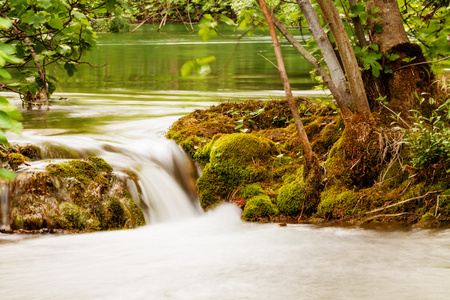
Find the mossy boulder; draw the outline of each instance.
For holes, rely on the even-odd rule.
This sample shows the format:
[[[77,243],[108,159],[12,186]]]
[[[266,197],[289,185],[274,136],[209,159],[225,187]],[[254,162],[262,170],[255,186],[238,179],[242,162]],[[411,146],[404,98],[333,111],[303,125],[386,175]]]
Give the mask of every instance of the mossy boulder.
[[[264,193],[264,191],[260,184],[254,183],[253,184],[249,184],[245,186],[240,190],[238,194],[243,197],[247,199],[249,199],[256,196],[263,195]]]
[[[205,210],[221,202],[228,200],[233,192],[243,185],[263,180],[267,177],[268,173],[266,164],[273,150],[273,145],[269,140],[242,133],[234,133],[236,134],[224,135],[217,140],[212,148],[210,155],[210,161],[205,167],[200,178],[197,180],[197,188],[201,205]]]
[[[174,124],[167,135],[181,145],[204,168],[203,173],[196,184],[202,207],[208,209],[223,201],[231,201],[248,212],[242,218],[246,220],[298,222],[301,215],[303,219],[337,222],[343,221],[359,224],[374,222],[402,222],[406,224],[450,224],[450,205],[441,197],[438,207],[436,196],[444,196],[444,192],[450,188],[450,177],[446,172],[446,164],[437,164],[424,168],[411,166],[411,150],[402,141],[406,133],[399,125],[391,126],[391,121],[386,122],[385,113],[355,114],[344,122],[331,103],[309,103],[303,99],[296,99],[300,115],[317,159],[317,164],[304,164],[302,147],[286,100],[237,102],[224,102],[204,110],[199,110],[181,118]],[[256,205],[249,205],[252,198],[265,196],[276,200],[274,204],[280,212],[276,217],[258,217]],[[270,143],[265,146],[255,142],[255,137]],[[258,202],[261,207],[271,206],[265,199]],[[244,129],[246,133],[232,133]]]
[[[338,185],[333,185],[328,188],[321,193],[321,200],[319,206],[318,204],[317,216],[327,219],[338,219],[342,218],[356,214],[360,212],[360,210],[357,210],[357,204],[360,199],[360,197],[357,192]]]
[[[292,217],[296,217],[303,213],[306,215],[310,213],[313,208],[311,201],[309,201],[308,193],[305,187],[303,186],[302,181],[296,180],[282,186],[279,190],[277,201],[277,205],[281,213],[286,216]]]
[[[271,200],[268,196],[263,195],[259,195],[251,198],[246,204],[242,215],[242,219],[246,221],[267,221],[271,219],[275,216],[279,214],[279,211],[275,204],[273,204]]]
[[[12,170],[17,170],[20,165],[21,165],[27,160],[26,157],[19,153],[13,153],[15,152],[8,154],[7,158],[9,165],[10,166]]]
[[[143,213],[133,200],[126,187],[126,182],[114,174],[111,166],[100,157],[89,157],[85,159],[71,160],[59,162],[50,162],[44,169],[28,168],[22,168],[21,172],[17,173],[11,187],[11,228],[16,229],[37,230],[42,228],[57,229],[63,229],[73,231],[89,231],[132,228],[145,224]]]

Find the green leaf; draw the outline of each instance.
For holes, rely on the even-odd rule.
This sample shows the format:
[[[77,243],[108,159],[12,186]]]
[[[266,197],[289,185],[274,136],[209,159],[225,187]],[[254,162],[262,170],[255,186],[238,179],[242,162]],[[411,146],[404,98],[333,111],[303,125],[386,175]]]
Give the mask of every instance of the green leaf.
[[[77,70],[74,64],[69,62],[66,62],[64,65],[64,69],[66,70],[68,75],[70,76],[68,77],[72,77],[75,73]]]
[[[0,69],[0,76],[6,79],[11,79],[12,77],[9,73],[9,72],[4,69]]]
[[[15,176],[15,173],[12,171],[7,170],[2,168],[0,168],[0,177],[3,178],[7,179],[8,180],[13,180]]]
[[[202,58],[200,59],[203,65],[204,64],[208,64],[216,60],[216,57],[214,56],[210,56],[208,57]]]
[[[234,21],[225,15],[223,14],[221,14],[220,17],[220,21],[228,25],[236,25]]]
[[[374,26],[374,30],[375,32],[380,34],[381,33],[383,32],[383,24],[375,24]]]
[[[1,96],[0,97],[0,111],[4,111],[6,113],[12,118],[16,120],[23,120],[23,118],[22,116],[15,106],[10,103],[9,102],[5,97]]]
[[[47,9],[51,7],[52,7],[52,5],[51,0],[38,0],[37,3],[45,9]]]
[[[8,129],[15,133],[19,135],[21,134],[22,127],[21,123],[18,122],[12,119],[11,118],[6,112],[2,111],[0,111],[0,128]]]
[[[348,15],[352,18],[355,18],[359,16],[360,14],[365,13],[365,8],[362,4],[358,4],[351,7],[351,14]]]
[[[39,13],[33,16],[29,17],[28,22],[31,26],[32,24],[35,29],[39,29],[46,21],[46,17],[43,14]]]
[[[64,28],[63,25],[63,21],[61,19],[57,18],[52,18],[48,23],[52,28],[60,30]]]
[[[193,61],[189,61],[184,64],[183,65],[181,69],[181,73],[182,77],[186,77],[192,74],[192,73],[195,68],[195,63]]]
[[[4,18],[0,18],[0,28],[3,29],[7,29],[12,25],[12,21],[8,19]]]

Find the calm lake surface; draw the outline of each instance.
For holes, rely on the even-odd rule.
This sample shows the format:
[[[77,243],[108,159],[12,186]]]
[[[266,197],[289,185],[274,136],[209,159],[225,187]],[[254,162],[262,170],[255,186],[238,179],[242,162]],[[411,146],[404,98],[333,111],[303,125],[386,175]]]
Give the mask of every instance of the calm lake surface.
[[[235,42],[218,38],[206,44],[195,34],[188,33],[182,25],[167,25],[160,34],[154,26],[146,26],[132,34],[100,34],[99,46],[88,58],[93,65],[108,65],[96,70],[83,65],[73,78],[62,77],[51,110],[25,112],[23,137],[10,136],[12,141],[41,143],[48,141],[84,150],[87,155],[101,155],[116,168],[130,166],[139,171],[142,187],[152,206],[157,208],[150,212],[150,225],[138,229],[65,236],[28,236],[0,234],[0,299],[289,299],[450,299],[450,230],[400,230],[386,231],[355,228],[324,228],[308,225],[290,225],[280,228],[275,224],[254,224],[241,222],[239,209],[231,205],[225,205],[205,214],[193,209],[173,178],[174,160],[186,160],[175,144],[164,138],[164,132],[180,116],[225,100],[241,101],[282,97],[283,93],[277,70],[257,53],[275,61],[269,38],[258,34],[242,40],[229,67],[222,72],[205,78],[180,78],[180,68],[186,61],[213,55],[218,59],[210,65],[213,73],[224,65],[235,48]],[[324,97],[323,92],[314,91],[307,64],[288,47],[283,47],[294,93],[299,96]],[[11,101],[20,105],[20,101],[10,94],[5,94]]]

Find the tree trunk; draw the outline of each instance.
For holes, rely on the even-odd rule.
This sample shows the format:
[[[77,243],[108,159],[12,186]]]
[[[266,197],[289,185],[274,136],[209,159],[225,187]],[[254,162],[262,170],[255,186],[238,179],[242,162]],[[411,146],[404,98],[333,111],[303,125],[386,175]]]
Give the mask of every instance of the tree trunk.
[[[323,30],[317,14],[311,4],[308,0],[296,0],[308,23],[309,28],[320,49],[321,49],[322,55],[327,66],[332,80],[343,99],[343,106],[353,110],[354,105],[352,97],[349,92],[347,85],[345,76],[338,59],[328,38]]]
[[[379,77],[374,79],[369,74],[364,76],[370,101],[375,105],[378,101],[374,100],[380,96],[385,96],[389,110],[384,106],[376,108],[382,118],[385,118],[385,123],[389,123],[393,120],[387,115],[391,115],[391,111],[401,115],[402,119],[406,121],[410,120],[408,117],[413,109],[421,111],[426,115],[434,109],[427,101],[421,102],[419,98],[436,97],[439,93],[437,85],[432,84],[434,77],[428,64],[414,65],[414,63],[425,62],[426,60],[419,45],[410,43],[404,28],[398,4],[396,0],[376,0],[367,3],[366,9],[368,14],[380,19],[375,21],[369,16],[368,23],[370,30],[371,42],[379,45],[382,53],[395,54],[399,56],[398,60],[392,61],[386,59],[380,62],[384,67],[388,67],[393,73],[387,74],[382,73]],[[377,13],[370,13],[377,7],[380,9]],[[377,87],[375,92],[371,87]],[[375,26],[382,29],[377,31]]]
[[[294,48],[316,69],[324,82],[330,90],[340,109],[344,122],[351,116],[351,112],[345,99],[325,69],[316,58],[307,51],[295,38],[281,23],[275,16],[272,16],[274,23],[277,28]]]
[[[260,6],[268,25],[276,57],[278,67],[280,75],[291,112],[293,115],[294,121],[296,125],[299,137],[303,147],[305,157],[308,164],[311,164],[314,160],[314,154],[311,147],[309,140],[307,136],[296,105],[291,89],[284,63],[281,50],[273,20],[270,12],[265,1],[266,0],[258,0]]]
[[[362,48],[368,45],[362,25],[361,20],[358,15],[357,17],[353,18],[352,19],[355,31],[355,33],[357,37],[359,42],[359,46]],[[356,0],[349,0],[350,7],[356,6],[357,5]]]
[[[406,32],[403,26],[403,23],[398,5],[397,0],[376,0],[367,2],[366,7],[369,16],[367,20],[367,25],[371,28],[369,32],[371,39],[379,45],[382,52],[385,52],[398,44],[407,43],[409,42]],[[372,13],[373,9],[378,8],[380,10],[376,13]],[[380,18],[380,20],[374,20],[374,18]]]
[[[346,32],[338,11],[334,4],[331,0],[317,0],[322,12],[329,24],[337,45],[338,50],[342,61],[349,84],[350,90],[355,108],[355,112],[360,113],[370,113],[370,109],[358,64],[348,36]]]

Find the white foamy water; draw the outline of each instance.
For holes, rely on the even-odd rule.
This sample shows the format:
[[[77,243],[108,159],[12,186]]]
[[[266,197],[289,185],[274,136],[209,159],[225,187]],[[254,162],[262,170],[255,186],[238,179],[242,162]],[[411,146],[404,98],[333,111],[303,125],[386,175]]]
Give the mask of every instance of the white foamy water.
[[[274,224],[251,224],[240,221],[240,211],[232,205],[225,205],[201,217],[178,223],[163,223],[134,230],[107,232],[80,235],[43,237],[11,242],[0,246],[0,283],[1,299],[227,299],[448,299],[450,295],[450,231],[381,232],[358,229],[325,228],[303,225],[290,225],[286,227],[278,227]]]

